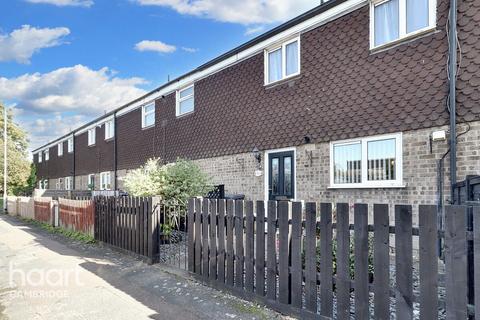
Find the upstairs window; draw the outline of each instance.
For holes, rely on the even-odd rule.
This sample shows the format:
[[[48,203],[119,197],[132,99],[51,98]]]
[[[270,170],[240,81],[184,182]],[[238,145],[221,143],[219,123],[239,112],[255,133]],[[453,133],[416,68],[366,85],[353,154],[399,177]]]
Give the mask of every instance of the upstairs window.
[[[436,21],[436,0],[378,0],[371,2],[371,47],[375,48],[389,43],[435,27]]]
[[[380,187],[402,187],[402,134],[389,135],[359,139],[349,141],[335,142],[331,143],[330,154],[330,171],[331,187]]]
[[[90,146],[95,145],[96,135],[96,128],[93,128],[88,130],[88,146]]]
[[[114,121],[112,120],[105,122],[105,140],[106,140],[110,139],[114,137]]]
[[[41,163],[42,163],[42,157],[43,153],[41,150],[38,154],[38,162]]]
[[[73,152],[74,148],[73,138],[69,138],[67,144],[68,153],[69,153]]]
[[[155,124],[155,105],[156,104],[152,103],[142,107],[142,128],[144,128],[152,126]]]
[[[300,38],[296,38],[284,43],[277,47],[265,51],[265,84],[269,84],[300,74]]]
[[[110,172],[104,172],[100,173],[100,190],[111,190],[111,177]]]
[[[63,154],[63,142],[62,142],[58,144],[58,156],[62,156]]]
[[[44,157],[45,161],[48,161],[49,159],[49,150],[48,149],[44,151]]]
[[[192,85],[188,87],[177,91],[177,102],[176,113],[177,117],[194,111],[194,86]]]

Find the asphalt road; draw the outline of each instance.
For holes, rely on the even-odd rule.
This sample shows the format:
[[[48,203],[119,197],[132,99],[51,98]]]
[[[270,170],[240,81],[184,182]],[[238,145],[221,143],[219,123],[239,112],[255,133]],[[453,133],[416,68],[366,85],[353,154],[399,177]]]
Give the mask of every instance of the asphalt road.
[[[285,319],[271,310],[249,303],[202,285],[185,276],[171,273],[159,265],[149,266],[132,257],[98,245],[89,245],[72,241],[60,235],[54,235],[25,223],[14,217],[0,215],[0,320],[9,319],[135,319]]]

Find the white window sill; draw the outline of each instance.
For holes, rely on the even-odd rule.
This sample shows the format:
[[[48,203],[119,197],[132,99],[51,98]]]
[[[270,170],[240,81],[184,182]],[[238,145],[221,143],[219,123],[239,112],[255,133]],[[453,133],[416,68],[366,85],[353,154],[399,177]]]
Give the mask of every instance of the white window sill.
[[[328,190],[335,189],[400,189],[405,188],[408,186],[406,184],[402,184],[384,185],[354,185],[350,184],[352,185],[331,185],[327,188]]]
[[[194,113],[194,109],[193,111],[186,112],[181,114],[177,114],[176,117],[177,118],[181,118],[185,117]]]
[[[371,53],[376,53],[396,46],[402,44],[407,41],[429,35],[435,32],[436,31],[436,27],[434,26],[432,27],[428,27],[416,31],[389,42],[376,46],[370,48]]]
[[[288,82],[287,81],[299,76],[300,76],[300,72],[298,72],[290,75],[278,80],[272,82],[264,83],[264,87],[270,87],[275,86],[284,82]]]
[[[142,130],[145,130],[155,127],[155,124],[153,124],[151,125],[143,127],[142,125]]]

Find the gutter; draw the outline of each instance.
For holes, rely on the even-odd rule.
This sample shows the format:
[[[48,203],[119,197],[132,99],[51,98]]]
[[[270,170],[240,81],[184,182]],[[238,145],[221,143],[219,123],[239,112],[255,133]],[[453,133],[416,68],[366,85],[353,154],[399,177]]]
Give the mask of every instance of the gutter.
[[[451,194],[451,201],[453,204],[454,198],[454,186],[456,183],[456,145],[457,141],[456,124],[456,88],[457,54],[457,0],[450,0],[449,35],[449,101],[450,123],[450,172]]]

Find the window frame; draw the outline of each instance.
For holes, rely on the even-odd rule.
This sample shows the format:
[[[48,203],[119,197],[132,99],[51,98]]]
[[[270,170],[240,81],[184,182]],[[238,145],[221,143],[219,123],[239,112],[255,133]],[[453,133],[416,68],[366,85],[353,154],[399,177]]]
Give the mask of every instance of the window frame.
[[[111,190],[111,175],[112,174],[108,171],[104,172],[101,172],[100,175],[100,190],[105,191]],[[108,176],[109,178],[109,183],[110,187],[107,188],[106,186],[104,189],[104,181],[103,181],[105,176]]]
[[[65,177],[65,190],[73,190],[73,180],[71,176],[67,176],[69,177]]]
[[[59,157],[62,156],[63,156],[63,141],[59,143],[58,142],[57,149],[57,153]]]
[[[155,116],[156,107],[155,102],[155,101],[150,103],[149,103],[142,106],[141,110],[141,114],[142,120],[141,118],[142,129],[149,128],[155,126],[156,121]],[[154,115],[153,119],[153,124],[148,125],[148,127],[145,123],[145,117],[149,115],[152,114]],[[153,104],[153,110],[148,112],[145,111],[146,107],[152,106]]]
[[[177,90],[176,93],[176,117],[179,117],[193,113],[195,109],[195,87],[194,83],[192,83]],[[187,112],[181,113],[180,112],[180,103],[184,101],[189,99],[193,99],[193,110]],[[183,90],[184,91],[189,89],[192,88],[192,94],[182,98],[181,99],[180,94]]]
[[[360,138],[337,141],[331,141],[330,144],[329,174],[330,178],[330,184],[329,188],[336,189],[372,188],[402,188],[406,186],[403,183],[403,133],[398,133],[372,136]],[[383,140],[388,140],[390,139],[395,139],[396,146],[395,150],[396,154],[395,172],[396,176],[396,180],[380,180],[368,181],[368,165],[367,161],[368,157],[368,142]],[[361,183],[343,183],[339,184],[334,182],[334,147],[338,146],[354,144],[355,143],[361,143]]]
[[[96,143],[96,127],[93,128],[89,129],[88,128],[87,134],[88,138],[87,136],[88,142],[87,140],[88,146],[94,146]],[[90,141],[93,140],[93,142]],[[91,138],[92,137],[94,138]]]
[[[72,153],[74,150],[74,142],[73,137],[67,140],[67,151],[68,153]]]
[[[96,189],[95,188],[95,174],[92,173],[87,176],[87,189],[91,190],[92,190]],[[91,189],[90,188],[90,185],[94,185],[91,188]],[[92,180],[94,181],[91,181]]]
[[[114,138],[115,134],[115,127],[114,120],[113,119],[106,121],[104,124],[105,128],[103,129],[105,130],[104,133],[105,140],[109,140]],[[111,135],[108,135],[108,132],[109,134],[111,129]]]
[[[267,86],[284,81],[285,80],[297,76],[301,74],[301,38],[299,34],[298,36],[289,39],[279,44],[270,47],[264,50],[264,85]],[[282,74],[280,79],[275,81],[269,82],[269,53],[270,53],[275,51],[279,49],[283,50],[282,51]],[[286,63],[286,48],[288,44],[298,41],[298,59],[297,63],[298,71],[287,76],[286,71],[287,64]]]
[[[392,0],[374,0],[370,2],[370,49],[372,50],[382,48],[394,44],[401,42],[406,39],[412,38],[418,35],[436,29],[437,0],[429,0],[429,21],[428,26],[425,27],[410,33],[407,32],[407,19],[406,0],[399,0],[399,36],[397,39],[375,46],[375,14],[374,10],[376,6],[383,4]]]
[[[42,163],[43,159],[43,151],[39,151],[41,152],[38,152],[37,157],[38,155],[38,163]]]
[[[45,149],[47,150],[44,150],[44,160],[47,161],[49,160],[49,149]]]

